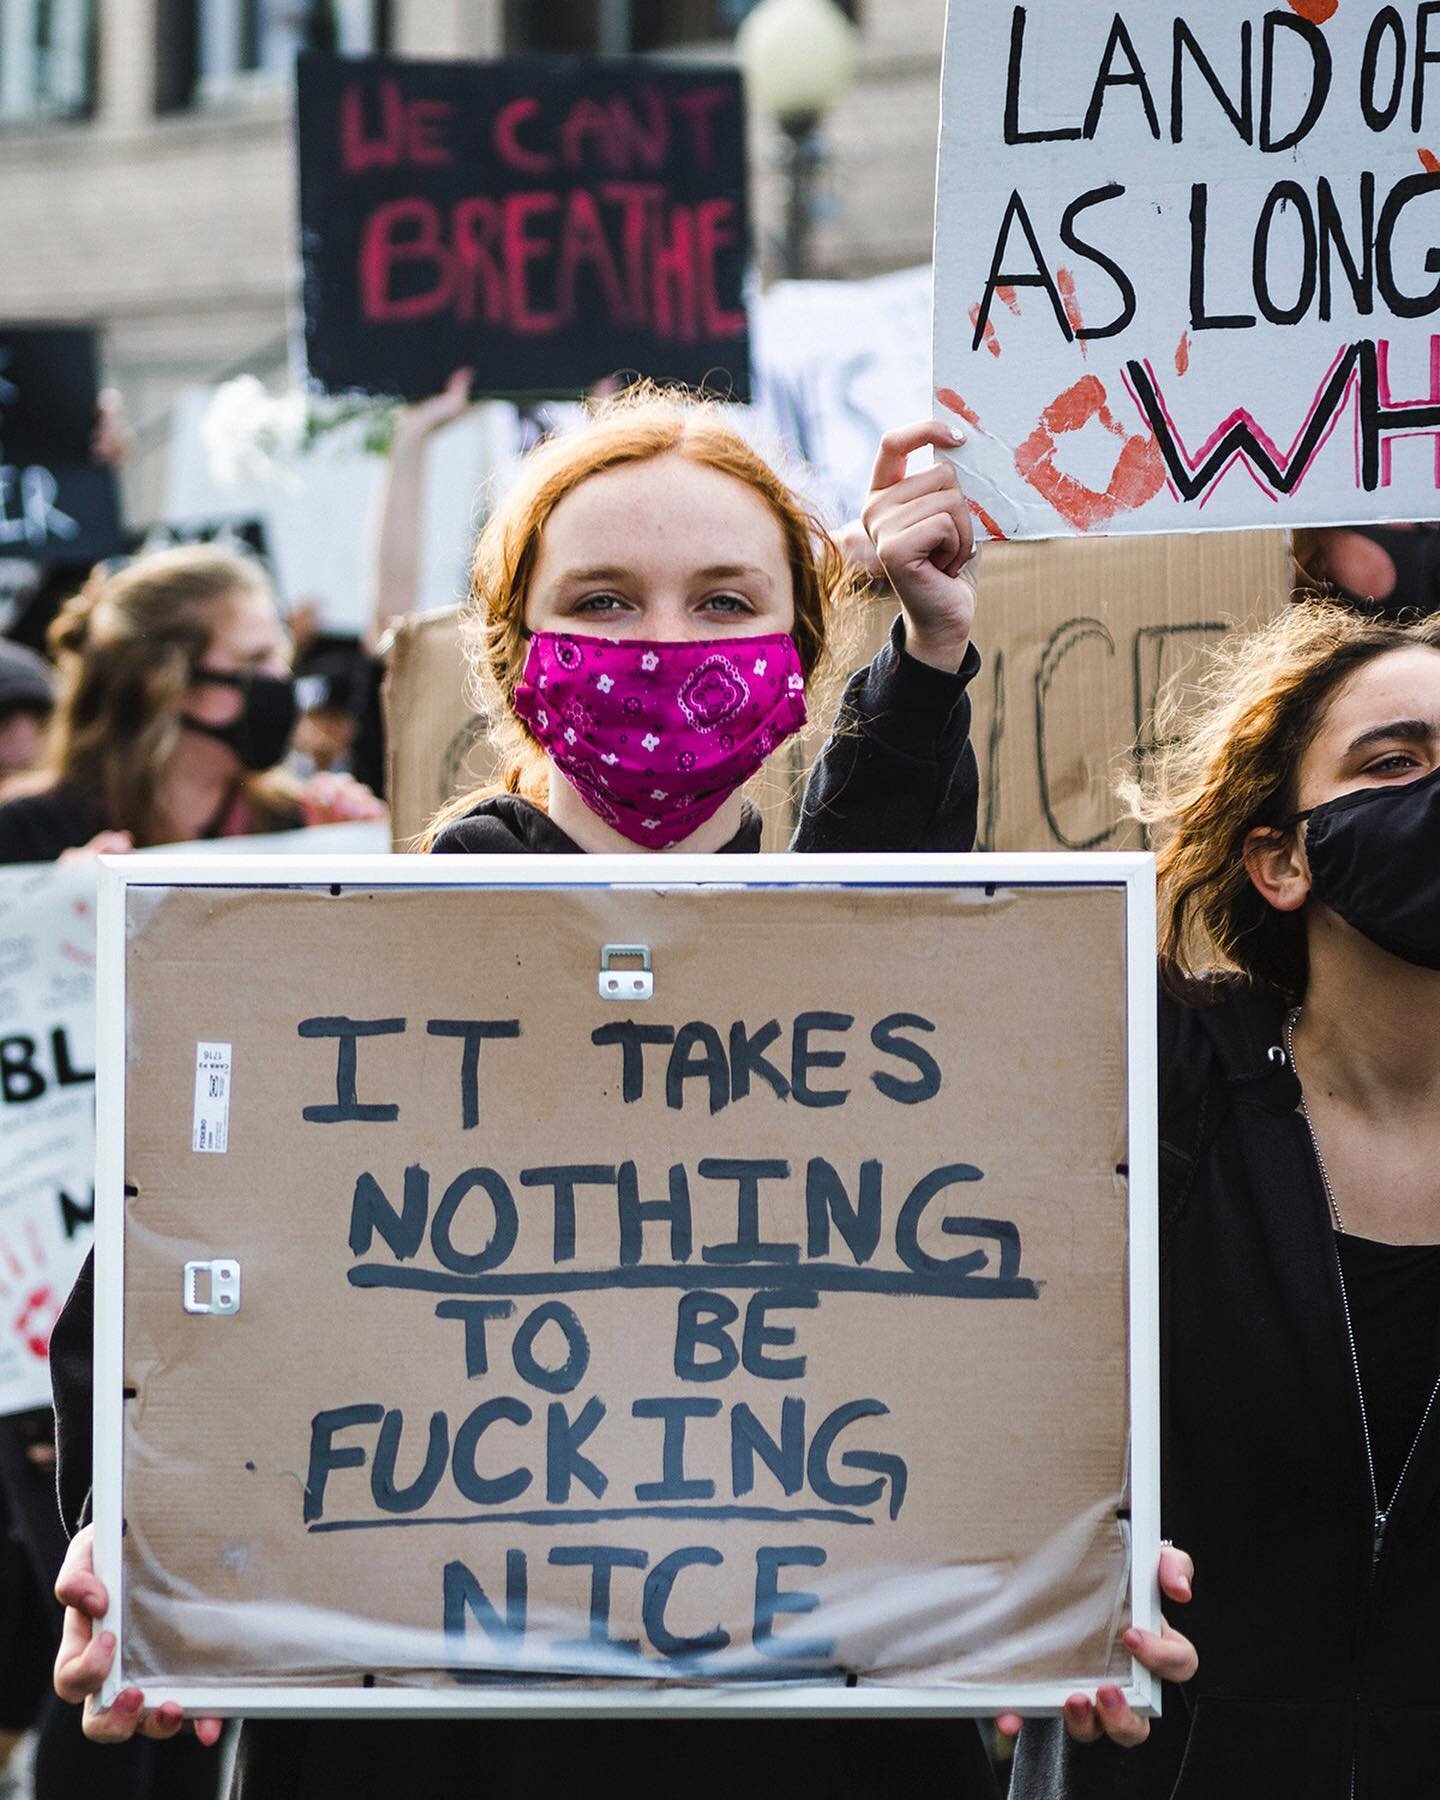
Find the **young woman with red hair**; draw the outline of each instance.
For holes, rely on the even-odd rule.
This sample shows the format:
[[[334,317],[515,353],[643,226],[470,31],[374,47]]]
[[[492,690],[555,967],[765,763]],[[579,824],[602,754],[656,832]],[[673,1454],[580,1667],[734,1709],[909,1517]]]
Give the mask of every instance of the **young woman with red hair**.
[[[464,635],[501,758],[499,783],[442,809],[423,846],[440,852],[756,852],[762,823],[740,789],[800,726],[856,581],[839,548],[715,406],[642,391],[600,408],[588,426],[540,446],[479,539]],[[981,1739],[968,1721],[748,1721],[729,1717],[724,1725],[689,1722],[247,1723],[241,1735],[238,1800],[424,1794],[425,1800],[558,1793],[603,1776],[631,1797],[783,1794],[814,1786],[833,1796],[912,1795],[974,1800],[995,1793]],[[846,686],[836,730],[810,782],[792,847],[798,850],[964,850],[973,847],[977,785],[965,688],[980,664],[968,637],[974,602],[974,559],[968,507],[949,462],[907,475],[910,454],[957,441],[950,429],[929,421],[886,436],[876,463],[871,527],[901,611],[885,649]],[[62,1426],[61,1498],[78,1524],[89,1480],[82,1306],[62,1322],[57,1388]],[[73,1611],[56,1683],[73,1700],[95,1692],[114,1649],[88,1631],[105,1602],[78,1537],[61,1588]],[[1066,1721],[1076,1732],[1136,1743],[1146,1732],[1115,1687],[1071,1702]],[[179,1708],[161,1705],[148,1715],[132,1689],[86,1727],[99,1738],[179,1730]],[[1131,1632],[1131,1650],[1165,1676],[1188,1674],[1194,1658],[1184,1638]],[[1168,1591],[1184,1598],[1189,1558],[1169,1551],[1161,1574]]]

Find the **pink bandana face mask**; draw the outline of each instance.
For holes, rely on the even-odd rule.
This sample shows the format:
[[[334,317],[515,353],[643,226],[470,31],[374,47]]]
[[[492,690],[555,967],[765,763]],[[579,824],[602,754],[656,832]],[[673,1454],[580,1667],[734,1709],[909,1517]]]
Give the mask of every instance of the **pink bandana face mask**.
[[[694,833],[807,720],[803,675],[793,639],[787,634],[681,642],[631,641],[543,632],[534,634],[514,700],[515,710],[595,815],[646,849],[662,849]]]

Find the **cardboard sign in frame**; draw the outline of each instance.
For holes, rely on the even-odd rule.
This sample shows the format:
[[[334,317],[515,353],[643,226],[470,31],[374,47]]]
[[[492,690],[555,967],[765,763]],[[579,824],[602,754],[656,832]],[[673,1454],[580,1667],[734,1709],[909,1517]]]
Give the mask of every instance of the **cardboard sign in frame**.
[[[110,1593],[110,1611],[96,1627],[116,1633],[117,1655],[99,1699],[103,1707],[135,1679],[126,1662],[124,1559],[124,1296],[126,1241],[127,904],[132,891],[305,889],[325,892],[446,889],[658,891],[764,889],[1086,888],[1124,894],[1125,1107],[1128,1173],[1128,1268],[1124,1282],[1128,1319],[1130,1617],[1140,1629],[1158,1630],[1159,1458],[1155,916],[1153,859],[1145,853],[753,857],[740,868],[711,858],[548,857],[484,858],[369,856],[317,859],[246,856],[170,858],[163,864],[102,858],[97,1037],[97,1197],[94,1414],[95,1568]],[[627,1682],[568,1688],[508,1684],[500,1687],[257,1685],[197,1680],[181,1674],[144,1683],[148,1705],[177,1700],[191,1715],[290,1716],[715,1716],[726,1713],[784,1716],[991,1715],[1003,1709],[1056,1714],[1078,1683],[1070,1679],[922,1687],[798,1680],[692,1685]],[[1160,1683],[1133,1660],[1125,1696],[1144,1715],[1159,1711]]]

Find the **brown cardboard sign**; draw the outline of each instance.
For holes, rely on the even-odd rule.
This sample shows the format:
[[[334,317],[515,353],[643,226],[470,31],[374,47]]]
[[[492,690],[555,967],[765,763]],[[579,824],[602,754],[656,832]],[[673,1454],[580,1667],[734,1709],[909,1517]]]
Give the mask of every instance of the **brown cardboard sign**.
[[[1142,836],[1117,799],[1116,783],[1139,770],[1155,745],[1155,707],[1170,684],[1192,680],[1206,648],[1231,631],[1251,629],[1289,604],[1292,584],[1288,534],[1277,531],[1057,540],[987,545],[983,553],[982,607],[975,631],[984,666],[972,689],[974,741],[981,777],[979,849],[1121,849],[1141,846]]]
[[[106,1055],[125,1054],[124,1132],[102,1179],[123,1183],[123,1535],[108,1539],[124,1582],[119,1680],[255,1709],[349,1689],[364,1706],[419,1692],[478,1708],[542,1691],[556,1706],[661,1704],[717,1684],[763,1708],[795,1687],[894,1707],[922,1688],[951,1710],[1038,1699],[1134,1674],[1120,1632],[1154,1616],[1148,1578],[1131,1593],[1130,1538],[1154,1546],[1154,1488],[1131,1482],[1131,1433],[1154,1425],[1130,1406],[1130,1041],[1138,1016],[1126,957],[1141,860],[1102,859],[1019,886],[996,860],[926,859],[916,872],[762,859],[751,887],[695,858],[642,884],[598,857],[485,880],[462,860],[427,858],[373,879],[267,886],[234,862],[208,882],[111,871],[124,893],[124,1010],[112,984]],[[102,1241],[101,1293],[118,1281],[116,1242]]]

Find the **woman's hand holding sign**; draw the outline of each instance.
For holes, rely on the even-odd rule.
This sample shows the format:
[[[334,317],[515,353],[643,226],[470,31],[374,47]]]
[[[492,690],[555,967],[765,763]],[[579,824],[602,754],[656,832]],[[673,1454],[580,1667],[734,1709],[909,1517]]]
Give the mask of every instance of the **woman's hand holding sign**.
[[[1093,1700],[1085,1694],[1074,1694],[1066,1701],[1063,1714],[1067,1733],[1078,1742],[1086,1743],[1108,1738],[1123,1748],[1133,1748],[1144,1742],[1150,1734],[1150,1722],[1133,1711],[1118,1686],[1102,1686]],[[1124,1634],[1124,1642],[1136,1661],[1163,1681],[1178,1683],[1190,1680],[1198,1669],[1198,1655],[1191,1641],[1163,1620],[1159,1634],[1130,1627]],[[1185,1551],[1165,1544],[1161,1552],[1157,1571],[1161,1594],[1175,1603],[1186,1604],[1192,1598],[1193,1561]],[[1021,1716],[1008,1712],[997,1717],[997,1728],[1011,1738],[1021,1730]]]
[[[931,468],[907,475],[908,458],[922,448],[953,449],[964,440],[963,430],[928,419],[884,434],[861,517],[881,571],[896,591],[905,617],[907,651],[919,661],[953,672],[958,671],[965,656],[976,609],[978,585],[978,557],[968,503],[953,464],[939,457]]]
[[[109,1607],[108,1592],[93,1571],[93,1527],[86,1526],[71,1541],[55,1585],[56,1598],[65,1609],[61,1643],[54,1668],[54,1690],[63,1701],[84,1706],[83,1727],[85,1737],[100,1743],[123,1742],[137,1734],[161,1740],[177,1735],[185,1722],[182,1707],[169,1701],[147,1712],[141,1690],[130,1686],[121,1691],[107,1710],[98,1710],[94,1700],[113,1662],[117,1643],[113,1632],[95,1630],[95,1623],[103,1618]],[[216,1717],[193,1720],[194,1733],[205,1746],[213,1746],[220,1737],[223,1722]]]

